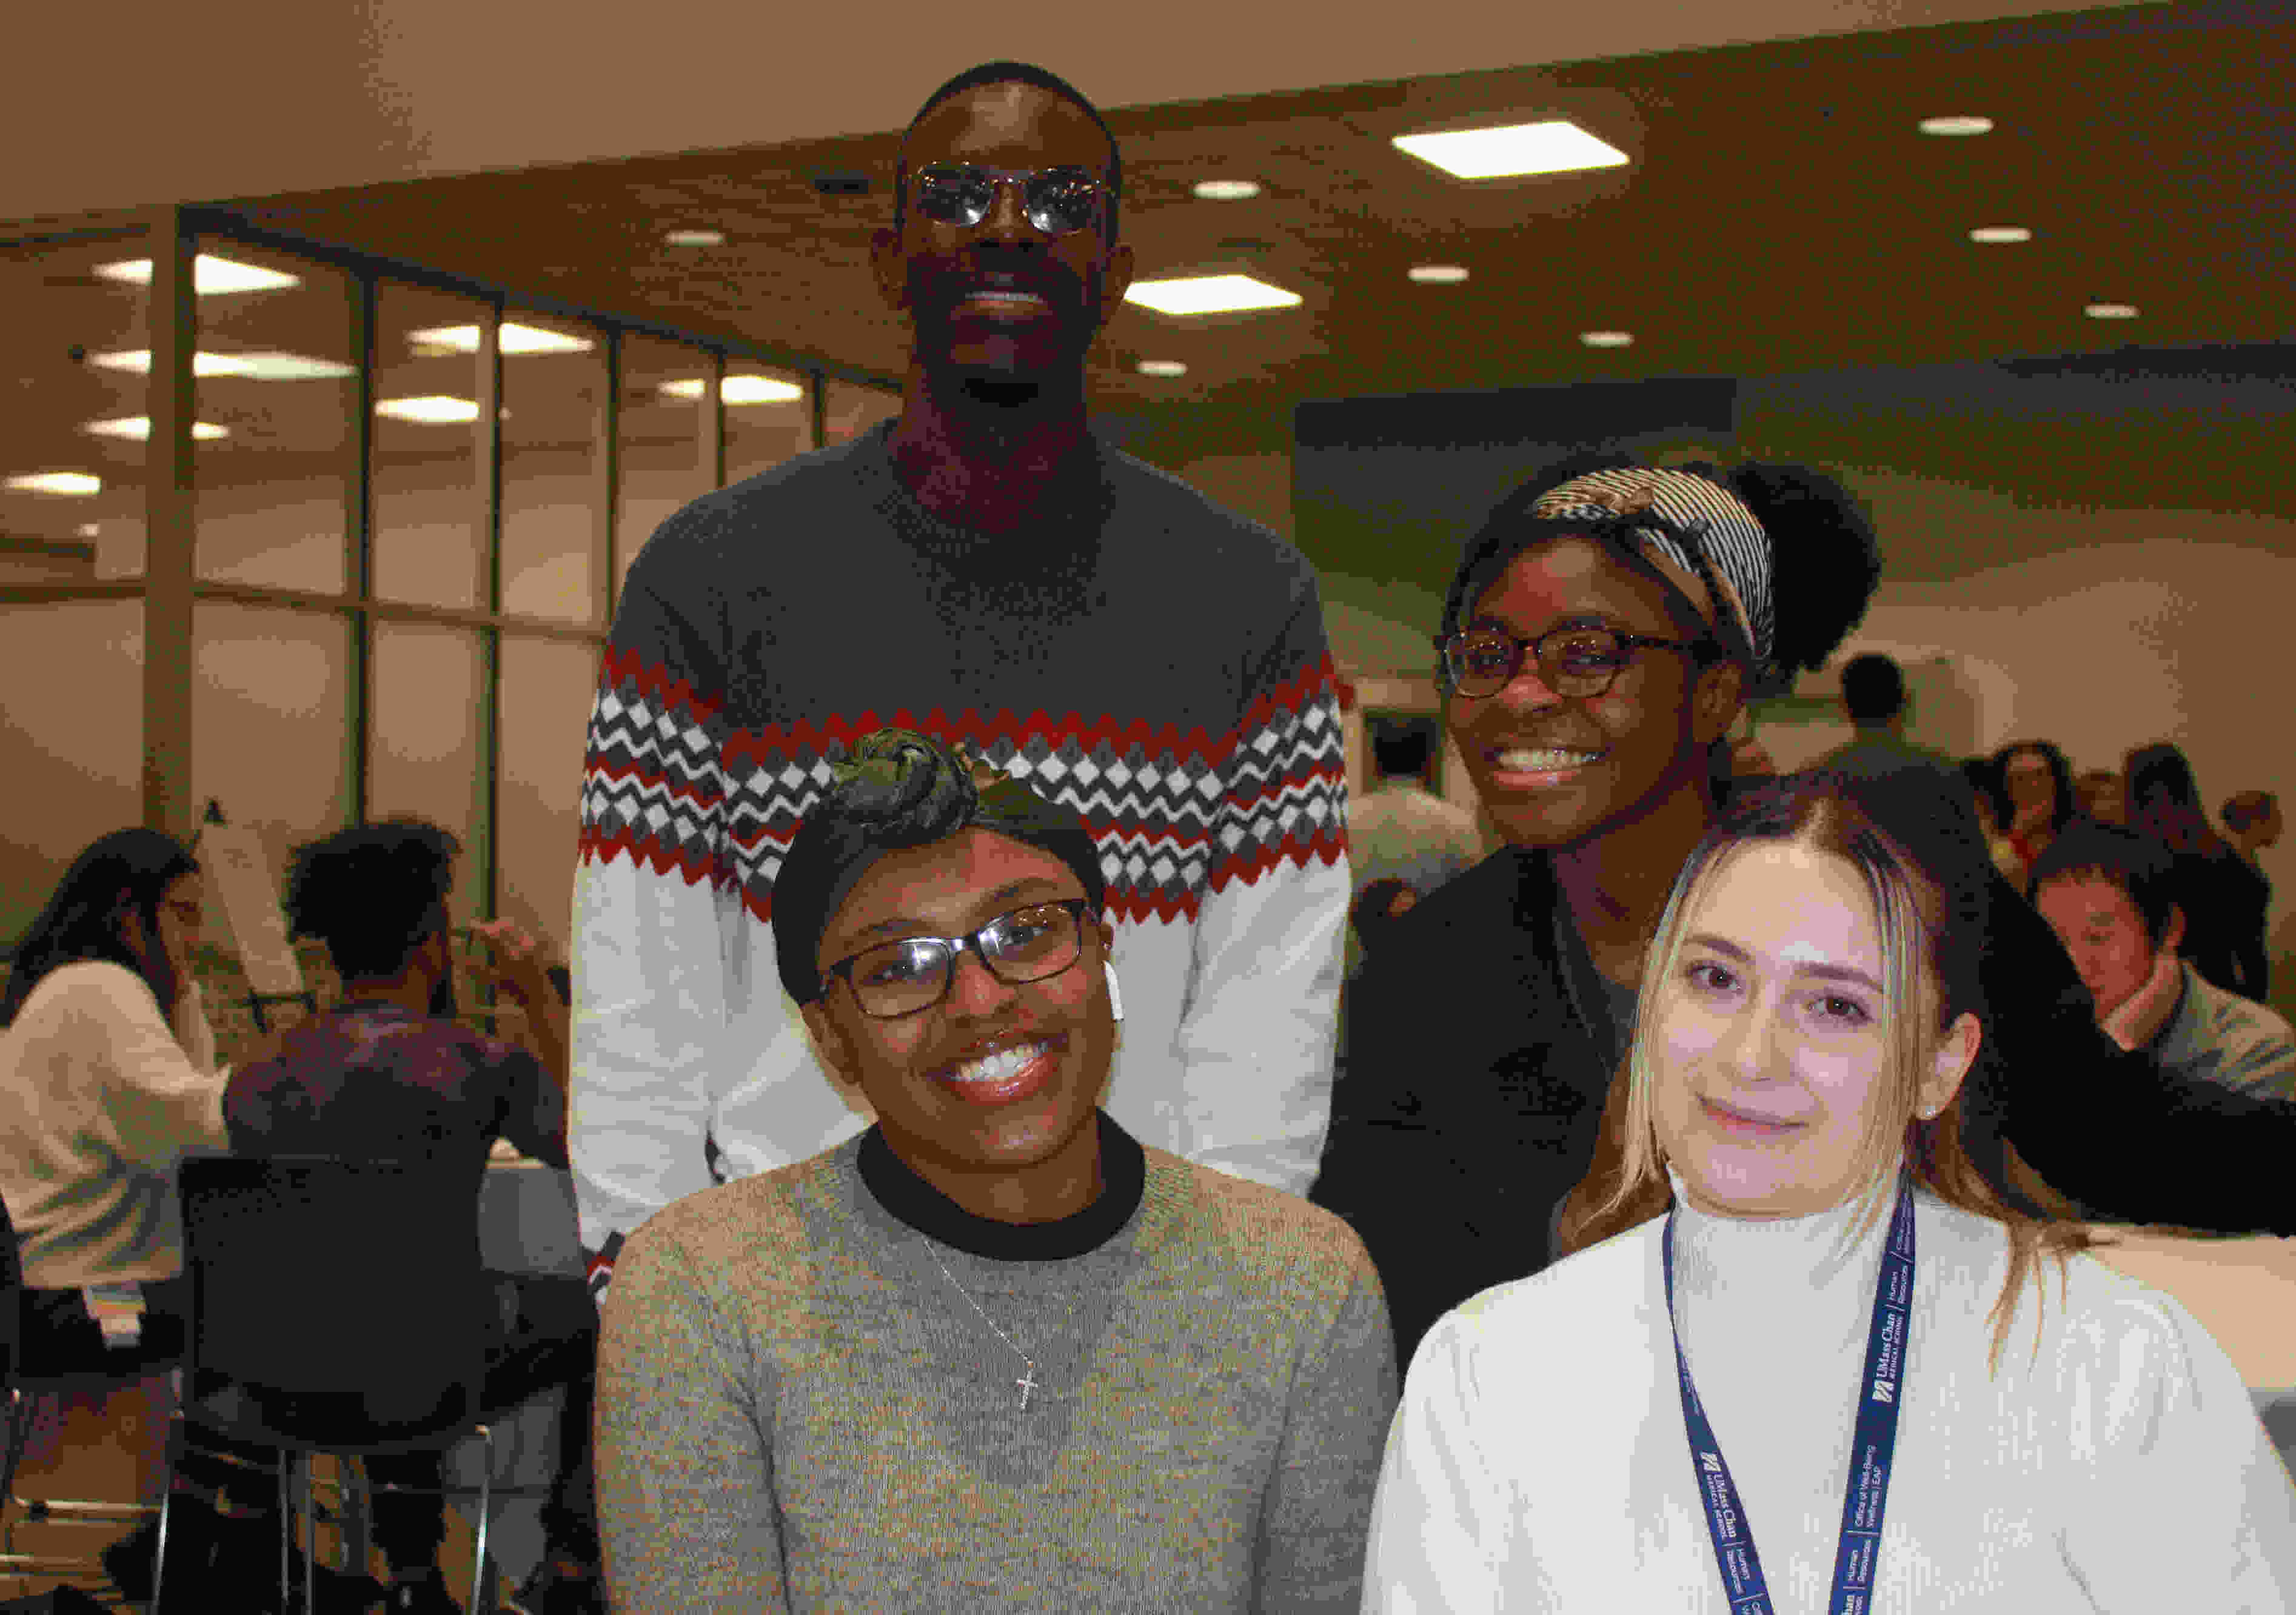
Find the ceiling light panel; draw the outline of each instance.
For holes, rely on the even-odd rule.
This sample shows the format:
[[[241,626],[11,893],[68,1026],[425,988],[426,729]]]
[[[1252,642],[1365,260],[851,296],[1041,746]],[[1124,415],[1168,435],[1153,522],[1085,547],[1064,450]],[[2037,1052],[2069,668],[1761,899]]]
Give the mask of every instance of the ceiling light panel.
[[[1167,315],[1191,316],[1292,307],[1301,304],[1300,295],[1244,275],[1227,274],[1135,282],[1126,291],[1126,300]]]
[[[499,328],[499,349],[504,356],[587,351],[593,345],[590,340],[545,329],[504,321]],[[473,324],[427,328],[408,332],[406,340],[418,352],[477,354],[481,329]]]
[[[134,441],[147,441],[151,434],[151,425],[148,417],[139,415],[88,422],[81,429],[92,434]],[[194,440],[215,440],[229,436],[227,430],[219,424],[196,421],[192,428]]]
[[[443,395],[426,395],[378,401],[374,407],[377,414],[395,419],[421,423],[452,423],[474,422],[480,409],[475,400]]]
[[[1635,339],[1631,332],[1616,330],[1593,330],[1580,332],[1578,339],[1583,345],[1592,348],[1625,348],[1633,345]]]
[[[1408,278],[1416,284],[1454,284],[1465,282],[1469,277],[1469,271],[1464,266],[1453,265],[1428,264],[1411,266],[1407,271]]]
[[[1995,126],[1990,119],[1974,115],[1945,115],[1924,118],[1920,121],[1919,129],[1925,135],[1942,137],[1969,137],[1980,135],[1991,132]]]
[[[1200,199],[1218,201],[1234,201],[1250,200],[1259,195],[1262,188],[1257,181],[1240,178],[1218,178],[1195,182],[1192,193]]]
[[[725,405],[733,406],[799,402],[804,398],[804,389],[797,383],[756,374],[730,374],[722,379],[720,397]],[[695,401],[704,397],[707,382],[700,378],[682,378],[660,384],[660,392],[680,400]]]
[[[200,350],[193,357],[193,374],[199,378],[232,377],[268,381],[345,378],[356,373],[354,365],[280,351],[258,351],[225,354]],[[90,355],[86,363],[96,367],[140,375],[149,373],[151,359],[149,350],[123,350]]]
[[[2138,307],[2133,304],[2099,301],[2087,304],[2084,311],[2087,317],[2103,320],[2125,320],[2138,317]]]
[[[196,294],[205,295],[287,288],[300,284],[299,278],[276,271],[201,253],[194,260],[193,286]],[[123,283],[148,285],[152,278],[152,260],[144,259],[116,262],[97,266],[94,273],[100,277]]]
[[[1463,180],[1606,168],[1628,164],[1628,155],[1568,121],[1552,120],[1521,125],[1392,137],[1396,147]]]
[[[88,473],[75,471],[45,471],[7,477],[4,484],[9,489],[75,496],[89,496],[102,492],[101,478]]]
[[[2028,227],[2018,225],[1992,225],[1972,228],[1968,234],[1970,241],[1981,244],[2012,244],[2026,242],[2032,239],[2033,232]]]
[[[672,230],[666,233],[663,239],[668,245],[685,248],[705,248],[723,245],[726,239],[724,233],[716,229],[691,228]]]
[[[1157,377],[1177,377],[1187,373],[1186,364],[1177,361],[1162,359],[1142,359],[1135,366],[1139,373]]]

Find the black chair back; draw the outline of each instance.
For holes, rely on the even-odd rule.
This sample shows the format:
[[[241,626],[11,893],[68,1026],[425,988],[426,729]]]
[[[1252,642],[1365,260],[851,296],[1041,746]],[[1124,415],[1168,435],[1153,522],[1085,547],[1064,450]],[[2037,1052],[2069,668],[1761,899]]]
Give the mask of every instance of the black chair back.
[[[291,1156],[186,1158],[178,1171],[193,1304],[184,1396],[188,1406],[231,1391],[255,1422],[298,1445],[347,1451],[450,1430],[477,1418],[493,1299],[480,1264],[476,1189],[467,1175],[426,1162],[362,1161]]]
[[[14,1386],[21,1366],[25,1296],[20,1250],[4,1201],[0,1201],[0,1398]]]

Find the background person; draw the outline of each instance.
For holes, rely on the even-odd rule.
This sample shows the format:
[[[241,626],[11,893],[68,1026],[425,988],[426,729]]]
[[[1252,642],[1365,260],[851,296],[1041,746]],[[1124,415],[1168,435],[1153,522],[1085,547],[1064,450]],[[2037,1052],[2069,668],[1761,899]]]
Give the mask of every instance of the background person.
[[[140,1292],[142,1345],[156,1357],[182,1351],[191,1308],[176,1172],[186,1155],[227,1148],[214,1037],[193,965],[204,920],[203,879],[191,853],[165,833],[134,826],[100,837],[75,858],[19,946],[0,1009],[0,1185],[22,1262],[25,1346],[53,1362],[102,1361],[107,1348],[86,1297],[91,1287],[124,1286]],[[226,1593],[277,1586],[275,1490],[266,1472],[245,1472],[215,1455],[222,1453],[268,1466],[269,1451],[202,1436],[180,1463],[169,1564],[184,1580]],[[150,1521],[103,1553],[111,1579],[129,1598],[149,1600],[158,1526]]]
[[[2220,810],[2229,843],[2255,866],[2260,851],[2278,844],[2284,826],[2276,794],[2250,789],[2227,799]]]
[[[779,976],[830,1068],[864,1091],[879,1119],[869,1131],[803,1163],[706,1191],[658,1214],[627,1244],[603,1321],[598,1419],[600,1498],[613,1606],[639,1611],[1357,1610],[1371,1488],[1394,1398],[1395,1371],[1376,1274],[1344,1225],[1298,1200],[1140,1144],[1095,1102],[1110,1082],[1119,998],[1100,858],[1082,816],[915,734],[890,730],[862,739],[792,838],[774,912]]]
[[[1133,275],[1132,246],[1119,240],[1122,161],[1101,117],[1070,85],[1037,67],[994,61],[936,89],[902,140],[892,225],[872,241],[877,289],[912,329],[912,355],[898,421],[697,501],[667,521],[633,562],[613,626],[588,742],[575,920],[573,1155],[585,1242],[603,1286],[621,1235],[712,1177],[752,1175],[810,1157],[865,1127],[827,1078],[777,993],[771,912],[788,829],[809,811],[853,735],[896,714],[980,750],[1092,816],[1131,1016],[1112,1107],[1142,1140],[1246,1178],[1304,1193],[1327,1125],[1346,906],[1344,745],[1314,570],[1292,545],[1092,436],[1085,406],[1086,357]]]
[[[2173,743],[2159,742],[2130,750],[2126,766],[2128,827],[2158,841],[2173,857],[2177,903],[2185,921],[2182,955],[2210,984],[2244,997],[2261,1001],[2267,992],[2268,965],[2265,941],[2270,887],[2259,872],[2219,836],[2209,823],[2189,760]]]
[[[2011,812],[2005,829],[2021,862],[2028,867],[2078,810],[2079,801],[2073,788],[2070,767],[2062,750],[2047,741],[2023,741],[2004,746],[1993,756]]]
[[[2164,959],[2172,962],[2180,980],[2174,1008],[2147,1046],[2164,1069],[2267,1097],[2296,1098],[2296,1034],[2275,1010],[2214,986],[2177,953],[2185,931],[2172,861],[2155,842],[2109,825],[2075,824],[2044,854],[2033,873],[2034,902],[2070,955],[2103,1020],[2142,990]]]
[[[2178,1302],[2098,1263],[2079,1228],[2026,1221],[1997,1200],[1960,1147],[1958,1094],[1985,1041],[1977,963],[1987,938],[1949,896],[1972,876],[1933,878],[1831,782],[1804,779],[1739,800],[1685,866],[1643,979],[1625,1117],[1574,1201],[1570,1260],[1451,1311],[1414,1358],[1382,1472],[1367,1564],[1365,1610],[1723,1611],[1862,1608],[2001,1615],[2051,1611],[2283,1610],[2296,1595],[2296,1494],[2227,1355]],[[1866,1547],[1846,1534],[1845,1502],[1876,1535]]]
[[[508,926],[482,927],[503,957],[494,980],[521,1006],[541,1055],[488,1037],[456,1021],[448,899],[460,845],[449,832],[417,821],[354,826],[296,850],[287,878],[284,907],[291,936],[322,939],[343,981],[342,997],[320,1016],[281,1032],[232,1077],[224,1105],[234,1150],[240,1154],[320,1154],[340,1160],[424,1161],[439,1169],[433,1192],[477,1201],[493,1140],[505,1136],[524,1153],[559,1168],[566,1165],[565,1012],[532,941]],[[566,1388],[553,1488],[543,1512],[545,1556],[514,1605],[532,1615],[603,1611],[590,1455],[597,1318],[585,1280],[523,1275],[497,1278],[498,1327],[488,1345],[484,1406],[509,1406],[557,1385]],[[384,1609],[442,1614],[455,1608],[437,1560],[445,1537],[444,1499],[414,1494],[376,1495],[373,1537],[390,1571]],[[367,1460],[375,1480],[417,1487],[439,1484],[439,1455],[420,1453]]]
[[[2126,783],[2120,775],[2110,770],[2088,770],[2079,775],[2075,781],[2075,793],[2080,814],[2096,823],[2116,825],[2126,824]]]

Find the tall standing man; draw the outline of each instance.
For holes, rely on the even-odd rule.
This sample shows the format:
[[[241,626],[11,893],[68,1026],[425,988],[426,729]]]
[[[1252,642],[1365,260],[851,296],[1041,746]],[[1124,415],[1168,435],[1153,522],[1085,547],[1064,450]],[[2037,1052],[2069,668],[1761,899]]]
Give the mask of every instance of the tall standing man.
[[[1121,162],[1101,116],[1068,84],[1041,69],[1003,61],[971,70],[932,94],[904,136],[891,226],[873,240],[873,278],[914,332],[899,418],[693,503],[665,522],[634,562],[617,613],[589,731],[575,907],[572,1160],[594,1290],[603,1290],[622,1237],[683,1194],[813,1156],[866,1126],[819,1069],[779,988],[770,924],[775,876],[793,832],[856,736],[894,724],[964,746],[1085,814],[1106,874],[1126,1029],[1104,1106],[1140,1140],[1235,1175],[1303,1194],[1314,1177],[1328,1118],[1335,1002],[1348,894],[1343,757],[1334,682],[1313,571],[1291,545],[1149,466],[1097,444],[1086,420],[1085,359],[1133,276],[1133,251],[1119,240]]]

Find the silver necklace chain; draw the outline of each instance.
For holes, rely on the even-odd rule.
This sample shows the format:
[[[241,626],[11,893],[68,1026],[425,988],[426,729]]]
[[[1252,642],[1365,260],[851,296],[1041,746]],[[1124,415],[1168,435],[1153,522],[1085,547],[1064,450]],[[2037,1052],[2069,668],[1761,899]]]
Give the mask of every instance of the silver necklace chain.
[[[968,1303],[1002,1342],[1023,1358],[1026,1373],[1013,1381],[1021,1390],[1021,1410],[1025,1412],[1032,1391],[1042,1387],[1035,1379],[1033,1359],[995,1324],[980,1304],[954,1276],[930,1243],[920,1241],[952,1286]]]

